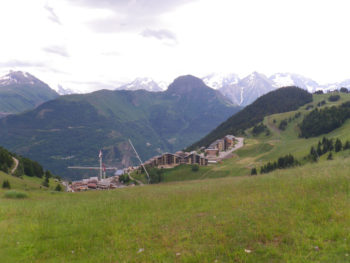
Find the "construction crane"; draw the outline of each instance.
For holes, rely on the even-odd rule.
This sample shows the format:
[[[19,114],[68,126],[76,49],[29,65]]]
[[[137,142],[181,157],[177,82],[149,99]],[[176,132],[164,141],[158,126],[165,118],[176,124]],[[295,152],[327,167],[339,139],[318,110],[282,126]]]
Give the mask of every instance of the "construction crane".
[[[99,167],[73,166],[69,166],[68,169],[90,170],[99,170],[99,173],[98,180],[106,179],[106,170],[118,170],[118,168],[116,167],[105,167],[103,163],[102,157],[103,155],[101,150],[100,149],[99,156]],[[140,164],[143,168],[146,173],[148,181],[149,184],[150,182],[150,178],[149,174],[140,157],[130,139],[129,138],[129,142],[136,155],[136,156],[140,162]]]
[[[105,167],[105,165],[103,163],[103,158],[102,160],[103,155],[101,150],[100,149],[99,156],[99,167],[95,167],[77,166],[69,166],[68,169],[72,169],[87,170],[99,170],[98,180],[101,181],[102,179],[106,179],[106,170],[118,170],[118,167]]]
[[[148,181],[149,184],[150,182],[150,177],[147,170],[144,165],[140,157],[132,143],[130,139],[129,138],[129,142],[133,149],[137,157],[140,162],[141,165],[145,171],[147,175]]]

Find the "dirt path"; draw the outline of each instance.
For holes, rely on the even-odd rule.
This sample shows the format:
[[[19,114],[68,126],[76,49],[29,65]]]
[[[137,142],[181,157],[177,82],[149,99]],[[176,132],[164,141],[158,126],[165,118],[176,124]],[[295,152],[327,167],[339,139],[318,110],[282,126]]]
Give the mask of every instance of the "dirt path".
[[[15,163],[15,167],[11,170],[11,174],[15,174],[13,173],[17,170],[19,163],[19,162],[16,158],[12,157]]]

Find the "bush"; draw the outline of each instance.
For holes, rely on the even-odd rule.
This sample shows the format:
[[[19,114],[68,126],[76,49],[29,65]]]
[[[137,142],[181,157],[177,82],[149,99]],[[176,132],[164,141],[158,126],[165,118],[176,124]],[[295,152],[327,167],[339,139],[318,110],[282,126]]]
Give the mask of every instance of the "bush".
[[[62,186],[59,184],[57,184],[56,188],[55,186],[55,191],[62,191]]]
[[[286,119],[284,120],[282,120],[279,125],[279,129],[284,131],[286,128],[288,124]]]
[[[257,175],[257,169],[256,168],[252,168],[251,171],[251,175]]]
[[[327,160],[333,160],[333,156],[331,151],[327,157]]]
[[[253,135],[256,135],[254,136],[258,135],[263,132],[267,130],[268,130],[267,126],[262,123],[259,124],[254,126],[252,131]]]
[[[25,193],[16,191],[7,191],[4,196],[6,197],[4,198],[19,199],[27,198],[29,196]]]
[[[2,185],[2,188],[5,189],[10,189],[11,188],[10,184],[8,180],[5,180]]]
[[[199,169],[199,165],[197,164],[193,164],[192,166],[192,170],[193,172],[197,172]]]
[[[347,88],[343,87],[341,87],[340,90],[341,93],[348,93],[349,92]]]
[[[331,95],[328,99],[329,101],[334,102],[339,100],[340,99],[340,95]]]

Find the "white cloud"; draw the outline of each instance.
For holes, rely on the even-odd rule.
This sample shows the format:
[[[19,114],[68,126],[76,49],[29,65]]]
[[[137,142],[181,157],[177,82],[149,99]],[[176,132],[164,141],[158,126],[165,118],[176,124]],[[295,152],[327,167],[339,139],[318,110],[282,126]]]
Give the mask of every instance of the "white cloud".
[[[158,0],[146,1],[77,0],[73,1],[53,0],[1,0],[0,5],[0,30],[2,37],[0,44],[0,71],[15,69],[27,70],[55,88],[60,84],[65,88],[93,90],[100,82],[103,87],[111,87],[122,81],[128,81],[139,76],[148,76],[160,80],[172,81],[177,76],[183,74],[193,74],[199,76],[212,72],[236,72],[242,76],[256,70],[268,75],[277,72],[293,72],[308,76],[320,82],[339,81],[350,77],[350,73],[347,69],[350,58],[350,37],[347,32],[350,18],[347,13],[350,7],[347,0],[311,0],[307,1],[295,0],[233,0],[162,1]],[[46,65],[41,67],[32,65]]]

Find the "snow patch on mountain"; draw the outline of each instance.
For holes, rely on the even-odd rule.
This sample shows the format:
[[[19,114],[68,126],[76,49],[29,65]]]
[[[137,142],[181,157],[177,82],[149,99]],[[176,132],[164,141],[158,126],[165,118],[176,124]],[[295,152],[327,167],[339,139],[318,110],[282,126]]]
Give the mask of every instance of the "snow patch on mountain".
[[[167,85],[167,83],[165,82],[157,82],[150,78],[136,78],[135,80],[131,82],[121,86],[116,90],[145,90],[149,91],[154,92],[164,91],[166,89]]]
[[[225,86],[237,84],[238,83],[240,79],[239,79],[238,75],[237,75],[233,73],[228,74],[220,73],[213,73],[211,74],[206,76],[202,78],[202,79],[206,85],[214,89],[219,89]]]

